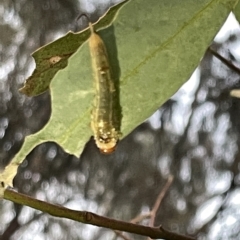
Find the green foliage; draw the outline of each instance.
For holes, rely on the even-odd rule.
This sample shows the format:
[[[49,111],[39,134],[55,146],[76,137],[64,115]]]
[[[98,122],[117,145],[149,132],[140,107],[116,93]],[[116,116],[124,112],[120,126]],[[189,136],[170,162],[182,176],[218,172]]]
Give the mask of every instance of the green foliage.
[[[173,95],[190,76],[198,64],[206,49],[232,9],[236,6],[238,0],[204,0],[200,1],[190,0],[181,1],[157,0],[132,0],[123,6],[117,17],[111,26],[98,32],[105,42],[111,63],[114,77],[120,83],[120,99],[123,117],[121,127],[122,132],[124,137],[146,119],[162,104]],[[39,132],[26,138],[23,146],[10,165],[0,177],[0,180],[10,184],[16,173],[17,167],[35,146],[46,141],[54,141],[63,147],[66,152],[79,156],[85,144],[92,134],[90,127],[90,116],[94,91],[93,87],[92,72],[89,50],[87,44],[83,44],[77,51],[68,58],[68,65],[63,69],[51,75],[55,75],[50,85],[52,101],[52,115],[46,126]],[[63,53],[58,44],[65,38],[69,39],[69,34],[45,47],[55,49],[55,43],[59,52],[54,50],[54,56],[63,56],[67,51]],[[77,34],[80,43],[89,36],[89,30]],[[76,43],[68,40],[68,47]],[[47,55],[48,64],[53,55]],[[109,19],[107,14],[103,19]]]
[[[41,94],[49,89],[50,83],[57,72],[61,69],[65,68],[68,64],[68,60],[78,49],[90,36],[90,32],[88,29],[76,34],[72,32],[67,33],[65,36],[51,43],[46,45],[35,51],[32,55],[34,59],[36,64],[36,68],[33,73],[26,81],[23,88],[20,89],[20,92],[25,94],[28,96],[35,96]],[[95,30],[100,29],[109,25],[113,22],[117,12],[128,0],[121,3],[110,8],[109,10],[103,18],[102,17],[95,26]]]

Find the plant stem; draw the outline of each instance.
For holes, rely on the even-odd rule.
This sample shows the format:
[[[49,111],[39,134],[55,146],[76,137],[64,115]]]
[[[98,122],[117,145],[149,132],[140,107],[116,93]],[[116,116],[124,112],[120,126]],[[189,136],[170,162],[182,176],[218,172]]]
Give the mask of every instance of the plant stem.
[[[131,223],[100,216],[96,214],[90,212],[84,211],[79,211],[73,210],[60,206],[45,202],[28,196],[17,192],[8,188],[4,193],[4,199],[20,204],[25,205],[49,214],[53,216],[58,217],[65,218],[77,221],[83,223],[111,229],[116,230],[128,232],[150,237],[154,239],[160,238],[168,240],[191,240],[195,238],[182,235],[165,230],[162,226],[158,227],[150,227]]]

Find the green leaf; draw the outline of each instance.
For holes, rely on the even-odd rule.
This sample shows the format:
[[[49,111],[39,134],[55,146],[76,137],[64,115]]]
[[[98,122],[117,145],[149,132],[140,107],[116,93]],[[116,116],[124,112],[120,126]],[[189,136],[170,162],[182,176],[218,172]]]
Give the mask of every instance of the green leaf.
[[[98,32],[104,40],[107,48],[114,75],[120,81],[120,101],[123,115],[121,129],[124,137],[138,125],[146,119],[162,104],[173,95],[190,76],[198,64],[206,49],[234,6],[239,1],[235,0],[186,0],[182,1],[176,0],[132,0],[122,8],[112,26]],[[68,60],[68,65],[65,69],[58,71],[50,85],[52,101],[52,114],[48,123],[40,132],[27,137],[23,146],[10,165],[0,177],[0,179],[8,178],[7,184],[10,183],[16,172],[17,166],[35,146],[46,141],[55,141],[64,148],[66,152],[79,156],[85,144],[92,134],[90,127],[90,115],[94,93],[89,50],[87,44],[83,44]]]
[[[36,68],[33,73],[26,81],[23,86],[19,91],[24,94],[28,96],[35,96],[41,94],[49,89],[49,85],[56,73],[60,70],[65,68],[68,64],[68,60],[78,49],[89,37],[90,33],[89,29],[85,29],[83,32],[77,33],[69,32],[63,37],[53,42],[42,47],[35,51],[32,55],[34,59],[36,64]],[[99,20],[95,26],[94,26],[96,30],[110,25],[116,16],[117,13],[122,6],[130,0],[125,0],[125,1],[110,8],[104,16]]]
[[[237,20],[240,21],[240,3],[238,0],[235,7],[234,5],[234,7],[233,12]]]

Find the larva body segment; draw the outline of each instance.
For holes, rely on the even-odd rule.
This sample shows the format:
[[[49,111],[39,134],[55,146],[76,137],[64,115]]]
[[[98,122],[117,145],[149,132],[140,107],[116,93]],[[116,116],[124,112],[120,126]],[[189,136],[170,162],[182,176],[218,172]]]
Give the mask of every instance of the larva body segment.
[[[100,151],[104,153],[110,153],[114,151],[118,140],[120,135],[120,133],[117,126],[115,126],[116,123],[114,113],[114,102],[116,90],[114,82],[111,75],[111,71],[108,58],[106,49],[104,43],[99,35],[95,33],[93,27],[90,22],[89,25],[91,31],[91,35],[89,39],[89,44],[92,62],[92,66],[94,74],[95,96],[94,103],[94,107],[92,111],[91,122],[91,127],[93,131],[96,144]]]

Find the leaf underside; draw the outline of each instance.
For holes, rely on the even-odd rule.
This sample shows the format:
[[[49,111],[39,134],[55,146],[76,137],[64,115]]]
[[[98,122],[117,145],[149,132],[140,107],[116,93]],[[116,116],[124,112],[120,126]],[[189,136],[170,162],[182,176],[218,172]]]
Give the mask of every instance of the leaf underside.
[[[34,59],[37,66],[33,73],[25,82],[23,87],[19,91],[24,94],[28,96],[35,96],[41,94],[50,88],[49,86],[53,78],[58,71],[67,67],[68,63],[68,60],[90,36],[90,32],[88,28],[78,33],[68,32],[65,36],[40,48],[33,53],[32,56]],[[107,11],[106,16],[104,16],[94,25],[96,31],[111,24],[116,16],[116,15],[119,10],[128,0],[125,1],[112,7]]]
[[[181,1],[157,0],[132,0],[122,7],[112,25],[98,32],[104,41],[106,45],[115,79],[119,81],[122,116],[121,130],[124,137],[146,119],[162,104],[173,95],[190,76],[198,64],[206,49],[232,9],[236,6],[238,0],[204,0],[200,1],[190,0]],[[16,173],[17,167],[34,147],[46,141],[54,141],[64,148],[66,152],[79,156],[84,146],[92,134],[90,127],[90,116],[94,94],[91,63],[88,45],[84,43],[75,53],[68,57],[68,65],[63,69],[52,74],[54,77],[50,85],[52,102],[52,114],[50,120],[42,130],[35,134],[27,137],[22,148],[0,177],[0,181],[10,184]],[[69,33],[64,38],[68,38],[72,34],[80,42],[89,37],[89,30],[79,33],[82,37]],[[53,56],[62,56],[70,51],[61,52],[57,46]],[[55,42],[45,47],[55,49]],[[47,59],[52,58],[47,54],[40,59]],[[56,40],[56,46],[63,40]],[[74,45],[74,42],[68,41],[69,45]],[[55,61],[60,60],[56,57]],[[104,19],[108,17],[108,13]],[[109,21],[105,20],[109,24]]]

